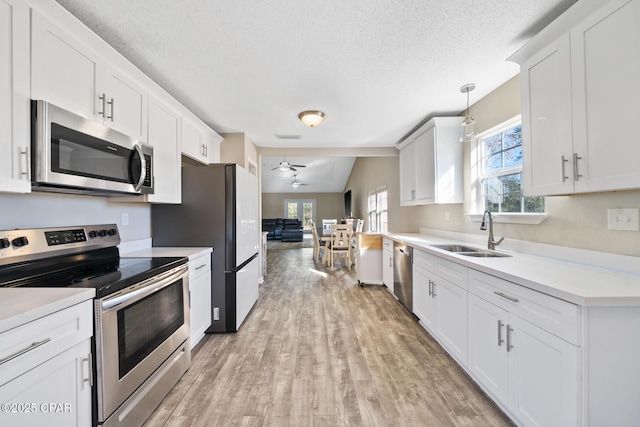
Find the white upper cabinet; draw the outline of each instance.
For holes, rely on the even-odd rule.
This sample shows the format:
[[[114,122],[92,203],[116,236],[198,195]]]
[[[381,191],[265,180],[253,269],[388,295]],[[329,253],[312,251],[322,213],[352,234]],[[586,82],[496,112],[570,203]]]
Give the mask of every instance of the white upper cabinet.
[[[32,48],[31,52],[32,68],[31,80],[32,98],[44,100],[83,116],[91,118],[119,131],[142,141],[147,141],[147,92],[143,86],[103,59],[97,51],[83,42],[83,38],[64,29],[34,10],[32,14]]]
[[[460,126],[463,121],[463,117],[444,117],[432,119],[422,126],[398,146],[400,167],[400,184],[401,206],[416,205],[456,203],[463,203],[462,145],[459,141]]]
[[[29,55],[29,8],[19,0],[0,0],[0,192],[9,192],[26,193],[31,191],[30,170],[30,95],[29,72],[30,68]]]
[[[204,164],[218,163],[220,160],[220,143],[223,138],[219,135],[212,131],[203,124],[198,124],[186,117],[182,116],[181,124],[182,146],[182,154],[192,159]]]
[[[181,173],[180,114],[169,105],[151,96],[149,104],[149,144],[153,145],[154,149],[153,157],[154,161],[154,194],[144,196],[147,201],[161,203],[181,203]]]
[[[602,4],[580,1],[510,58],[521,65],[523,138],[523,187],[526,195],[552,195],[640,188],[640,146],[627,129],[640,117],[640,86],[636,81],[640,73],[640,57],[637,53],[640,42],[640,0],[613,0]]]

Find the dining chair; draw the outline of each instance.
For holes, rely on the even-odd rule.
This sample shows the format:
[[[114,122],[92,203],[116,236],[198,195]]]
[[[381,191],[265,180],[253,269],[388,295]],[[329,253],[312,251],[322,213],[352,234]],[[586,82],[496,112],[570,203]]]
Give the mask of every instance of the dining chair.
[[[322,222],[322,227],[323,225],[322,231],[322,235],[325,236],[329,235],[331,231],[331,226],[337,224],[337,219],[323,219]]]
[[[322,257],[322,253],[325,249],[325,241],[320,241],[315,223],[310,221],[309,225],[311,229],[314,242],[313,259],[317,265],[318,259]]]
[[[333,271],[334,267],[334,262],[337,255],[345,258],[345,263],[351,270],[352,260],[351,237],[352,232],[349,228],[350,226],[346,224],[335,224],[330,226],[332,235],[330,242],[330,247],[328,248],[330,252],[330,264]]]
[[[356,228],[356,232],[362,232],[364,221],[363,219],[358,219],[357,222]]]

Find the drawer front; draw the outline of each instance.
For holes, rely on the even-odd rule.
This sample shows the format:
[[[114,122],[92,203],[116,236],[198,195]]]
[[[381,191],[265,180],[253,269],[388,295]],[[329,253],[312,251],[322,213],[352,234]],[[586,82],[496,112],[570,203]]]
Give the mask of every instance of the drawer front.
[[[211,271],[211,254],[207,252],[207,254],[194,259],[189,261],[189,276],[190,280],[193,280],[204,274]]]
[[[464,289],[467,289],[467,269],[466,267],[422,251],[414,249],[413,258],[414,264],[426,269],[448,281]]]
[[[387,238],[383,238],[382,241],[383,246],[383,250],[390,251],[388,252],[393,252],[393,240]]]
[[[486,300],[575,345],[579,345],[579,306],[496,277],[475,270],[469,269],[468,275],[469,291],[481,298]]]
[[[416,265],[432,272],[434,272],[436,267],[437,257],[435,256],[419,250],[414,249],[413,254],[413,261],[414,265]]]
[[[38,319],[0,334],[0,385],[20,375],[79,343],[93,336],[93,300],[89,300]]]
[[[434,272],[441,277],[454,284],[466,290],[467,288],[467,267],[458,264],[441,258],[436,256],[436,269]]]

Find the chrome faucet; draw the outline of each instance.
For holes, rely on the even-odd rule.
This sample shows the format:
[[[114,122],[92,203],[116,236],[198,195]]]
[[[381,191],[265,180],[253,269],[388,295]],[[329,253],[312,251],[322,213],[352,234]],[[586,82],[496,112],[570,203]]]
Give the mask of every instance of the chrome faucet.
[[[493,229],[493,221],[491,213],[489,210],[485,210],[482,220],[480,228],[482,230],[487,230],[486,223],[486,219],[488,215],[489,226],[488,249],[490,250],[495,250],[495,247],[501,243],[504,239],[504,236],[497,241],[494,240]]]

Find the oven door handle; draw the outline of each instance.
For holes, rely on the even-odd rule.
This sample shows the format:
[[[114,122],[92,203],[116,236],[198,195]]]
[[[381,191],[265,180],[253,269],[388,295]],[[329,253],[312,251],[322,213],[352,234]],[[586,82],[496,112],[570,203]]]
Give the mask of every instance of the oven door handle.
[[[121,304],[137,300],[152,294],[167,286],[171,285],[188,271],[188,267],[186,265],[176,270],[172,270],[168,273],[150,279],[139,284],[139,288],[135,290],[103,300],[101,304],[102,311],[105,311]]]

